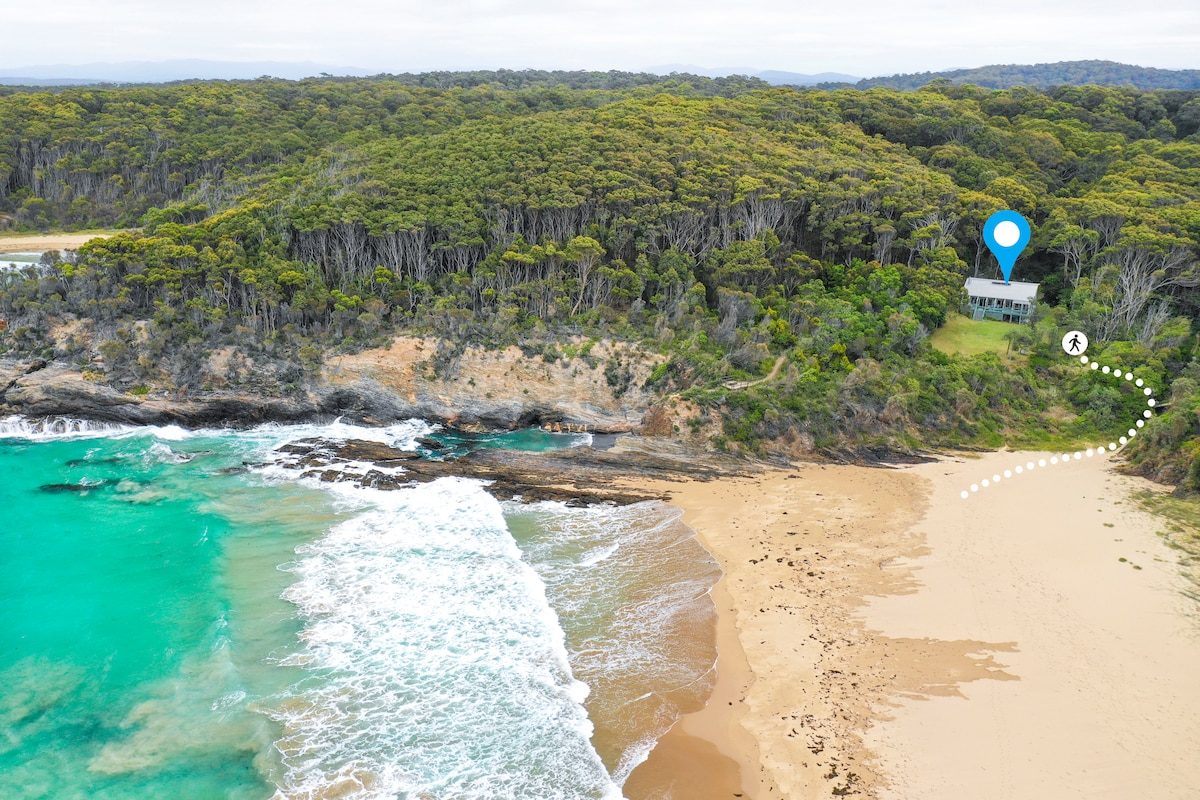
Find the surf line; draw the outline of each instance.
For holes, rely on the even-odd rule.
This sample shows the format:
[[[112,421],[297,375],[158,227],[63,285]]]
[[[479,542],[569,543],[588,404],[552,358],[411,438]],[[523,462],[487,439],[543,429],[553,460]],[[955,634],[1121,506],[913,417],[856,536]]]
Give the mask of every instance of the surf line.
[[[1010,479],[1021,474],[1054,465],[1090,458],[1096,455],[1104,456],[1116,451],[1128,443],[1153,415],[1153,410],[1157,404],[1152,388],[1144,385],[1143,379],[1135,377],[1132,371],[1127,371],[1100,364],[1084,355],[1079,358],[1081,364],[1091,369],[1113,377],[1119,381],[1123,380],[1139,388],[1147,398],[1147,408],[1128,431],[1126,436],[1119,437],[1118,441],[1072,453],[1065,453],[1020,464],[982,479],[960,492],[960,497],[965,500],[981,490],[1000,483],[1002,479]]]

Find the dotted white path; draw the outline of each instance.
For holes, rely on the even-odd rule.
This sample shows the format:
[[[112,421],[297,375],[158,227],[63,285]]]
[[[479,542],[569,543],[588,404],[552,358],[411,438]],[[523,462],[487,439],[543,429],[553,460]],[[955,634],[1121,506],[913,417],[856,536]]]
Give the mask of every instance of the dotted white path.
[[[1086,356],[1081,356],[1080,361],[1084,366],[1111,376],[1118,381],[1123,380],[1141,389],[1147,400],[1147,408],[1128,431],[1128,435],[1119,437],[1118,441],[1102,444],[1079,451],[1063,454],[1015,465],[1011,468],[983,478],[962,491],[960,495],[964,500],[981,490],[998,484],[1003,480],[1010,479],[1035,470],[1096,456],[1106,456],[1129,442],[1145,424],[1145,420],[1152,417],[1156,401],[1153,396],[1153,389],[1144,385],[1142,378],[1136,378],[1131,371],[1124,371],[1091,360]]]

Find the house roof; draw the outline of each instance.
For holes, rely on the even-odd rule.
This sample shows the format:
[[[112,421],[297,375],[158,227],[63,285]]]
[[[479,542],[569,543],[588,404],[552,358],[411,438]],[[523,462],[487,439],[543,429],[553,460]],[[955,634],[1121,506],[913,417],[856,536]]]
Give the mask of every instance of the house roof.
[[[998,298],[1032,304],[1037,294],[1039,284],[1026,282],[1012,281],[1007,284],[1003,281],[968,277],[964,285],[969,296],[976,297]]]

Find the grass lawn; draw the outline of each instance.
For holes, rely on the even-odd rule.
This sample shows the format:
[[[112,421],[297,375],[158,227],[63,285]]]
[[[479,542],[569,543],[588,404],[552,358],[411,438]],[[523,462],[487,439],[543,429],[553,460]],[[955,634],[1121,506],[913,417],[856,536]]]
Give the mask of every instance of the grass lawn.
[[[974,321],[960,314],[953,313],[947,317],[946,323],[932,334],[931,342],[934,347],[948,354],[971,355],[988,352],[994,352],[1004,357],[1009,348],[1009,343],[1004,337],[1018,329],[1018,325],[992,320]],[[1026,360],[1024,356],[1014,353],[1012,360],[1020,362]]]

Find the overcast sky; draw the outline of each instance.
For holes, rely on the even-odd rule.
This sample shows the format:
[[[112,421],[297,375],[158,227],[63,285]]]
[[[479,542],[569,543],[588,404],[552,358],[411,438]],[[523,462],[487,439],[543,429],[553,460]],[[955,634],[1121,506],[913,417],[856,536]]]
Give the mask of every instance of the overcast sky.
[[[993,2],[934,0],[519,0],[51,0],[0,0],[5,32],[0,67],[188,58],[245,61],[308,61],[389,72],[486,68],[640,69],[668,64],[784,70],[809,73],[834,71],[863,76],[1008,63],[1029,63],[1096,58],[1164,68],[1200,68],[1200,2],[1194,0],[1013,0]]]

